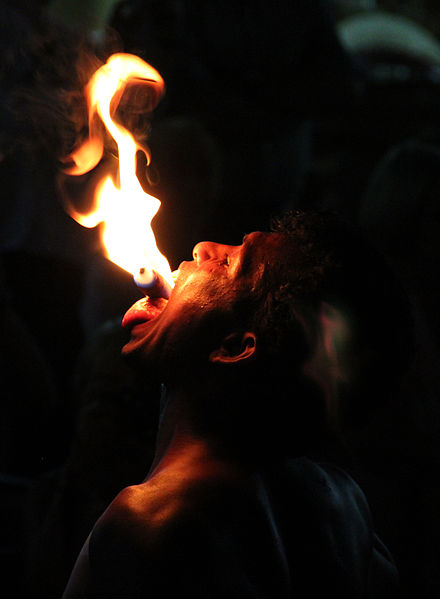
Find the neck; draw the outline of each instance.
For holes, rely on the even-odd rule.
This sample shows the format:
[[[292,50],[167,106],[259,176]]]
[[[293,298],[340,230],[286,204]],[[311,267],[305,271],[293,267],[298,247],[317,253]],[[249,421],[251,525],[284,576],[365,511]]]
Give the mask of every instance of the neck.
[[[180,460],[190,455],[194,458],[198,457],[200,459],[214,454],[214,441],[196,431],[188,407],[192,398],[184,391],[180,390],[163,388],[162,392],[158,434],[157,433],[155,456],[151,467],[149,476],[157,472],[176,460]]]

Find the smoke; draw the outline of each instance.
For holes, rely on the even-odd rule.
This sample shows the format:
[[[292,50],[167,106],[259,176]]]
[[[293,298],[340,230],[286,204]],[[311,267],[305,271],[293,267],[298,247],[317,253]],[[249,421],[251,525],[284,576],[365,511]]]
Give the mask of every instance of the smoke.
[[[83,90],[94,71],[105,62],[108,55],[120,49],[120,42],[114,34],[105,48],[97,48],[80,32],[48,19],[43,13],[36,14],[1,4],[0,17],[4,34],[0,42],[2,57],[0,68],[0,125],[1,129],[0,148],[1,154],[23,152],[27,161],[38,162],[45,156],[46,164],[57,170],[63,157],[67,156],[77,144],[88,135],[88,118],[86,101]]]

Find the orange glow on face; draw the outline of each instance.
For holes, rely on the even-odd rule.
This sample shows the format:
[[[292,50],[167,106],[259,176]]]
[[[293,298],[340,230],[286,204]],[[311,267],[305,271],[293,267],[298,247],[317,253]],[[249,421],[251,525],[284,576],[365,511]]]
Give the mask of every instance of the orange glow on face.
[[[94,73],[86,88],[89,117],[89,138],[68,157],[74,164],[64,172],[75,176],[87,173],[99,163],[103,155],[103,141],[96,125],[97,114],[118,147],[118,175],[116,183],[111,176],[105,177],[97,187],[90,212],[83,214],[70,208],[70,214],[77,222],[86,227],[94,227],[102,223],[102,240],[108,258],[122,268],[134,274],[142,267],[156,270],[173,286],[173,281],[168,261],[158,250],[151,223],[160,206],[160,200],[144,192],[136,174],[136,154],[138,150],[145,151],[135,140],[128,130],[114,120],[112,116],[129,82],[144,83],[149,86],[149,92],[154,94],[154,105],[159,100],[164,90],[164,82],[160,74],[152,67],[137,56],[119,53],[111,56],[106,63]]]

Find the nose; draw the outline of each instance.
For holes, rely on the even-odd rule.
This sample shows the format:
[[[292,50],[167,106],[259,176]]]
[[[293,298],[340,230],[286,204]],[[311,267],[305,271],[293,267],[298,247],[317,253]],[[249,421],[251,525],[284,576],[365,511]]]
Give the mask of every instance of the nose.
[[[199,264],[210,259],[220,259],[235,252],[240,246],[236,246],[220,244],[213,242],[200,242],[194,247],[193,252],[193,259]]]

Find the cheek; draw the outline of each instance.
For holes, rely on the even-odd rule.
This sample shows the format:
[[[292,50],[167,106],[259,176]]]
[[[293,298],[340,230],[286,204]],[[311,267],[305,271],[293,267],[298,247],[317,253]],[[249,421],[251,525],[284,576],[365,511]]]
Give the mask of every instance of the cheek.
[[[190,315],[195,314],[199,311],[203,312],[207,310],[221,310],[226,304],[230,304],[234,296],[234,290],[230,283],[224,277],[217,273],[216,276],[206,276],[208,273],[203,273],[201,277],[199,273],[196,275],[188,277],[178,289],[176,295],[172,296],[168,306],[169,309],[174,311],[176,316],[180,314]]]

